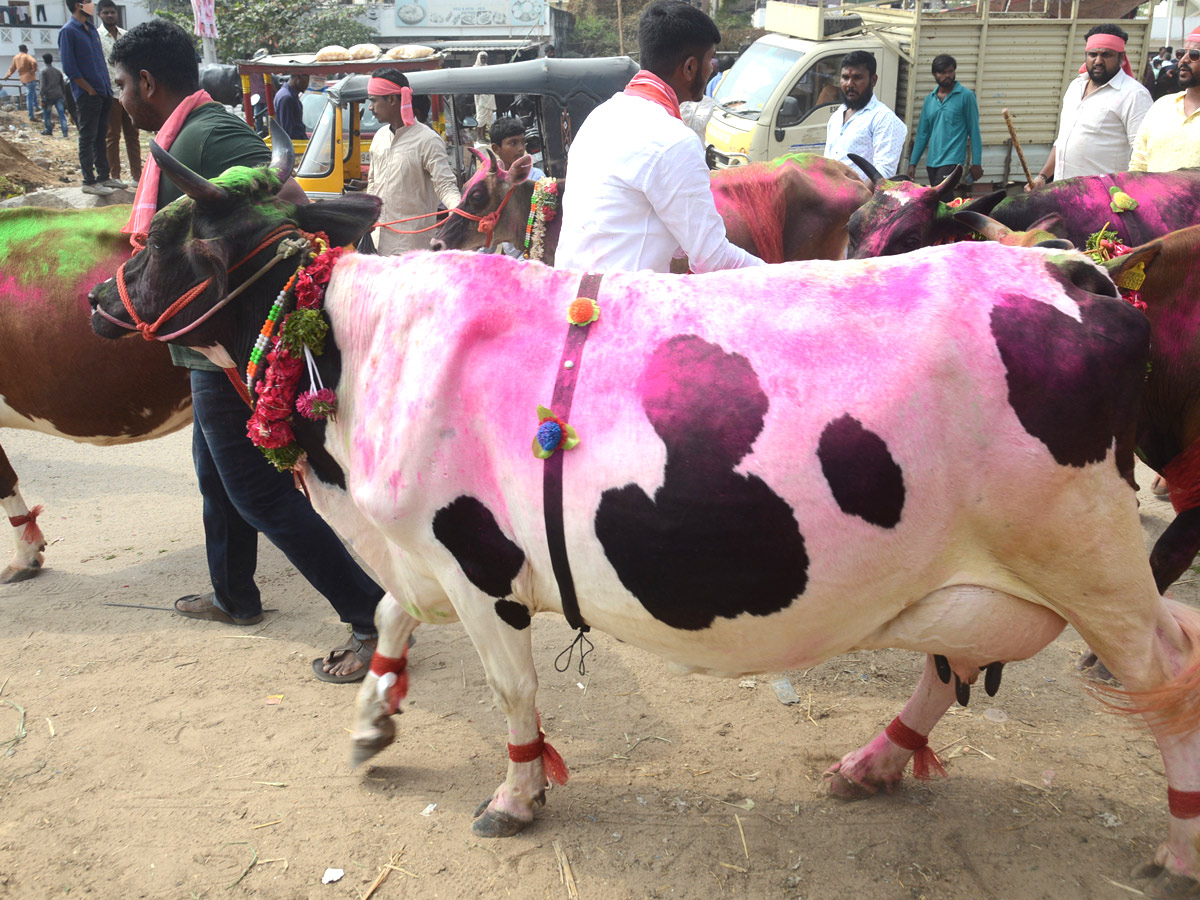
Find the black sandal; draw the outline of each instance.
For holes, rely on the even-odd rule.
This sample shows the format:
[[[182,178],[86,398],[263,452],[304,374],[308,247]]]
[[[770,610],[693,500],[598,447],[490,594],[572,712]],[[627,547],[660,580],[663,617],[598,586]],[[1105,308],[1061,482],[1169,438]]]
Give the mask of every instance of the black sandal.
[[[315,659],[312,663],[313,672],[319,680],[330,683],[352,683],[362,681],[368,672],[378,639],[364,642],[351,634],[346,644],[332,650],[325,658]],[[335,675],[325,671],[324,664],[334,665],[345,659],[347,655],[353,655],[361,664],[359,668],[349,674]]]

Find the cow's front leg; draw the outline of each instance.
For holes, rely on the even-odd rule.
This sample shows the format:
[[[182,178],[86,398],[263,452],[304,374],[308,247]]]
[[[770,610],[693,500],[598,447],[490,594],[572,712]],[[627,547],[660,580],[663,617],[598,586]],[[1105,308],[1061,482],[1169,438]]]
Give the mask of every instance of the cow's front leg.
[[[466,603],[454,603],[481,659],[489,685],[508,724],[508,765],[506,779],[477,810],[472,829],[480,837],[506,837],[517,833],[533,822],[534,807],[544,805],[547,771],[558,784],[566,781],[566,770],[556,752],[545,742],[535,705],[538,682],[531,647],[531,618],[527,608],[511,599],[496,600],[475,592]]]
[[[1175,518],[1155,543],[1150,556],[1151,566],[1159,593],[1163,594],[1191,566],[1200,550],[1200,507],[1183,511]]]
[[[927,655],[921,679],[914,693],[895,722],[866,745],[847,754],[824,773],[830,794],[848,799],[859,799],[873,795],[882,787],[891,792],[902,779],[904,770],[917,748],[956,699],[954,676],[944,683],[938,674],[934,656]],[[914,771],[920,776],[928,776],[920,757]],[[932,751],[921,750],[927,760]],[[939,767],[934,755],[929,763]]]
[[[370,669],[357,694],[351,742],[351,765],[358,766],[394,742],[396,730],[393,715],[399,713],[399,704],[407,694],[408,676],[407,668],[409,640],[419,622],[405,611],[389,591],[378,603],[375,615],[378,641]]]
[[[41,571],[44,558],[45,539],[35,520],[41,511],[41,506],[30,510],[25,503],[17,487],[17,476],[1,446],[0,449],[0,506],[14,530],[16,548],[14,557],[10,563],[0,574],[0,584],[16,582],[32,578]]]

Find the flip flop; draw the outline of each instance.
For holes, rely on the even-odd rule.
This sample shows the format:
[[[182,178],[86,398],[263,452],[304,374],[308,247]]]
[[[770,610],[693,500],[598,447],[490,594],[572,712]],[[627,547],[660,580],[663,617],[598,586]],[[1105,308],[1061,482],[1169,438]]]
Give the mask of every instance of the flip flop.
[[[326,657],[313,660],[312,665],[314,674],[319,680],[330,683],[352,683],[362,681],[368,672],[377,641],[364,642],[351,635],[346,644],[332,650]],[[325,663],[334,664],[341,662],[349,654],[353,655],[362,664],[356,671],[344,675],[334,675],[325,671],[323,667]]]
[[[256,624],[262,621],[263,617],[261,612],[253,616],[243,618],[235,617],[223,610],[215,604],[215,595],[210,593],[206,595],[187,595],[176,600],[174,604],[175,611],[180,615],[191,618],[214,621],[241,626],[247,626]]]

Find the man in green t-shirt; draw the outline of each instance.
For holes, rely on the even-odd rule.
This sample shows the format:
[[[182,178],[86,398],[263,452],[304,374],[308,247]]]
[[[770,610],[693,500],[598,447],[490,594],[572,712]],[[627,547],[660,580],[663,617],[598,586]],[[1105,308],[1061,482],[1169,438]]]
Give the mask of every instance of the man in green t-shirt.
[[[291,474],[275,470],[245,435],[249,410],[221,368],[195,350],[171,346],[175,363],[190,369],[194,417],[193,456],[203,500],[203,519],[212,592],[182,596],[174,605],[181,615],[239,625],[252,625],[262,620],[261,596],[254,581],[258,532],[265,534],[313,586],[326,597],[353,632],[348,642],[312,664],[319,679],[337,682],[360,681],[366,674],[377,638],[373,611],[383,592],[356,563],[327,524],[295,488]],[[247,124],[201,92],[194,45],[185,30],[164,19],[155,19],[131,29],[117,41],[111,54],[120,101],[138,128],[173,136],[167,152],[201,176],[212,179],[230,167],[266,165],[271,152]],[[182,194],[154,165],[142,177],[159,176],[157,207],[161,208]],[[280,196],[296,204],[309,202],[294,181],[289,179]]]

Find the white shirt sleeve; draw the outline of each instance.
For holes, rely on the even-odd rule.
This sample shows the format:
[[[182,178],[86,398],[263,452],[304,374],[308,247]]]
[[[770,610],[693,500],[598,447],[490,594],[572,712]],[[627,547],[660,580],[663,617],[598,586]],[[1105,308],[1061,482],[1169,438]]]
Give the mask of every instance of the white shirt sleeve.
[[[643,189],[646,197],[663,223],[687,255],[692,271],[698,273],[752,266],[766,265],[762,260],[728,241],[723,221],[717,211],[712,195],[710,174],[693,139],[680,141],[665,151],[646,171]]]
[[[886,178],[894,177],[898,169],[900,158],[907,134],[907,126],[895,115],[888,111],[877,116],[872,129],[873,163],[877,170]]]

